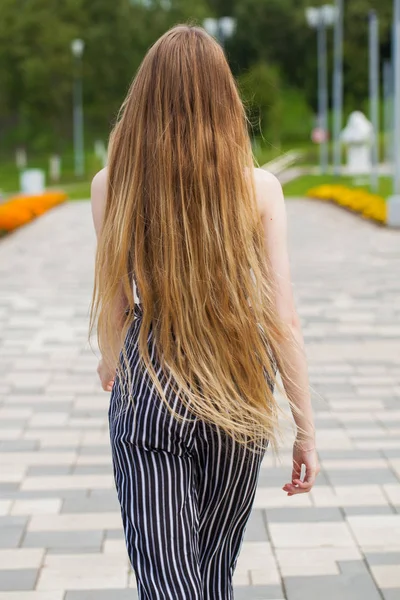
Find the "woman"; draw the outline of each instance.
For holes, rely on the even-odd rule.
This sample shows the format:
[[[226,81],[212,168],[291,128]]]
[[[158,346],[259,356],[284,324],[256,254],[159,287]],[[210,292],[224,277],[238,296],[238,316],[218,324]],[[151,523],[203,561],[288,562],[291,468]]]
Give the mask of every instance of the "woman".
[[[302,335],[293,300],[286,240],[286,218],[282,190],[277,180],[265,171],[254,168],[244,109],[222,49],[202,28],[184,25],[173,28],[160,38],[148,52],[132,84],[111,136],[108,168],[97,174],[92,183],[92,210],[98,241],[90,330],[97,324],[97,335],[102,358],[97,369],[104,389],[110,392],[109,423],[115,482],[121,509],[126,543],[141,599],[224,600],[233,598],[232,579],[254,498],[261,462],[269,443],[276,451],[281,433],[278,417],[282,411],[273,395],[278,369],[296,423],[297,434],[294,446],[292,480],[282,488],[289,496],[310,491],[319,470]],[[307,465],[304,481],[300,480],[301,464]]]

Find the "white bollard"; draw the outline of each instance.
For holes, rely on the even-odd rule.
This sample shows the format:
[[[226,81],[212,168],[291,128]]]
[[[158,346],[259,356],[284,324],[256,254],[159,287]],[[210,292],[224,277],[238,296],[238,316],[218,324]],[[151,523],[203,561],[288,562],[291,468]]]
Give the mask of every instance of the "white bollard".
[[[388,198],[387,203],[387,225],[390,227],[400,227],[400,196],[396,195]]]
[[[18,148],[15,155],[16,165],[18,169],[25,169],[27,164],[27,154],[25,149],[23,148]]]
[[[58,155],[53,155],[50,157],[49,164],[49,175],[51,180],[57,182],[60,180],[61,172],[61,157]]]
[[[42,194],[45,190],[45,172],[40,169],[27,169],[21,172],[20,179],[20,189],[23,194],[33,195]]]

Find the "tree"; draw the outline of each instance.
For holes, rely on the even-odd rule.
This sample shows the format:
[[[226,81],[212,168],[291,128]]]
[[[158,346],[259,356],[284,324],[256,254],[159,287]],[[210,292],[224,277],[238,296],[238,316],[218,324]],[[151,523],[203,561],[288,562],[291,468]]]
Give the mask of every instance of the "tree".
[[[278,67],[283,80],[291,87],[302,90],[308,103],[317,109],[317,69],[316,32],[310,29],[306,23],[305,10],[309,3],[305,0],[242,0],[236,3],[234,12],[238,22],[236,36],[227,44],[232,66],[236,73],[246,70],[259,61],[265,61]],[[368,95],[368,14],[370,9],[376,9],[380,20],[380,27],[382,58],[390,58],[391,43],[392,0],[352,0],[345,3],[345,42],[344,51],[345,91],[346,104],[353,109],[363,106]],[[332,54],[332,32],[329,32],[329,47],[330,83],[333,59]],[[325,0],[314,0],[313,5],[326,4]]]
[[[280,146],[280,137],[282,113],[281,106],[281,83],[278,70],[268,65],[264,62],[259,62],[252,67],[249,71],[241,75],[239,79],[239,84],[244,102],[246,106],[252,128],[252,134],[266,136],[273,145]]]
[[[40,151],[61,151],[72,143],[72,91],[74,75],[74,63],[70,47],[72,39],[79,37],[85,41],[83,60],[83,72],[86,139],[99,136],[106,136],[133,77],[145,53],[151,44],[172,25],[186,20],[190,17],[201,21],[208,12],[207,6],[203,0],[197,0],[195,6],[189,8],[184,0],[174,0],[170,10],[165,10],[161,0],[148,7],[135,3],[131,0],[51,0],[2,0],[2,17],[0,25],[0,144],[4,147],[24,143]]]

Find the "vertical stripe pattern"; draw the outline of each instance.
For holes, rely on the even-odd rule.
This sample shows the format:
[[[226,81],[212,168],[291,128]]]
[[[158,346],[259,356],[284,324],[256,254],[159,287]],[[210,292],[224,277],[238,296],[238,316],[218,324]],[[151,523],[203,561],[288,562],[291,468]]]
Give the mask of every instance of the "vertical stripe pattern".
[[[140,600],[233,600],[232,580],[254,499],[263,455],[251,453],[217,428],[193,417],[181,403],[178,397],[168,393],[168,381],[165,391],[175,410],[192,421],[182,423],[173,418],[159,396],[148,374],[139,370],[138,337],[141,320],[141,306],[135,305],[135,318],[127,336],[126,346],[132,375],[132,389],[135,407],[130,403],[121,413],[121,391],[117,376],[111,395],[108,414],[114,476],[121,513],[127,550],[136,576]],[[155,359],[154,346],[151,329],[148,340],[152,362],[161,377],[161,370]]]

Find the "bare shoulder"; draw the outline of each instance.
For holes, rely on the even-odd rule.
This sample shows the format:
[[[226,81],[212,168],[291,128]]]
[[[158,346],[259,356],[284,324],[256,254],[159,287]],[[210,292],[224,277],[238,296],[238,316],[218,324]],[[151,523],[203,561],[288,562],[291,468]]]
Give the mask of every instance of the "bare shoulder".
[[[260,211],[263,216],[278,211],[283,208],[284,202],[284,197],[281,184],[275,175],[264,169],[260,168],[255,168],[254,171],[257,199]]]
[[[106,166],[96,174],[93,178],[91,185],[91,197],[96,199],[100,197],[106,197],[107,193],[108,170]]]
[[[107,195],[107,190],[108,174],[107,167],[105,167],[94,176],[91,185],[91,202],[93,221],[97,235],[98,235],[102,225]]]

